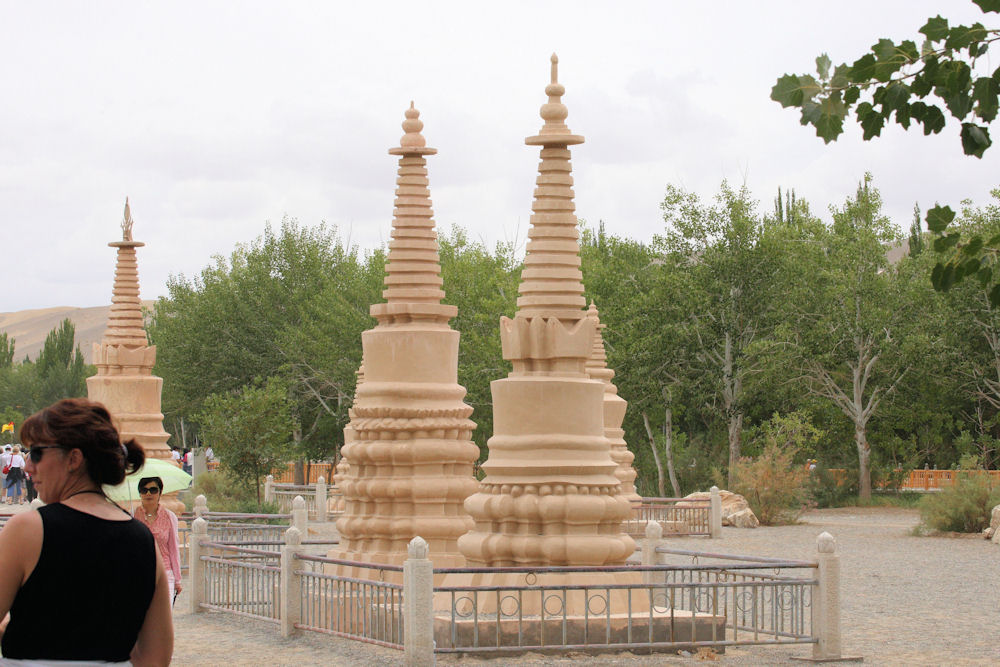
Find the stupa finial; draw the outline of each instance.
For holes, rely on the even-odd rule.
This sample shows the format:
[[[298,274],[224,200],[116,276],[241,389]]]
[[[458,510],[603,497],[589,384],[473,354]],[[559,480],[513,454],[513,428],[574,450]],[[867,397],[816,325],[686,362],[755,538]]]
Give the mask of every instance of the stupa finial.
[[[123,235],[123,241],[133,241],[132,228],[134,223],[131,214],[129,200],[127,196],[126,198],[123,220],[121,224]]]
[[[568,115],[568,108],[562,103],[561,98],[565,93],[565,88],[558,80],[558,57],[554,52],[551,57],[550,82],[545,88],[545,92],[548,96],[548,100],[540,109],[540,116],[545,122],[538,135],[526,139],[527,145],[558,146],[566,146],[580,144],[585,140],[582,136],[573,135],[565,122]]]

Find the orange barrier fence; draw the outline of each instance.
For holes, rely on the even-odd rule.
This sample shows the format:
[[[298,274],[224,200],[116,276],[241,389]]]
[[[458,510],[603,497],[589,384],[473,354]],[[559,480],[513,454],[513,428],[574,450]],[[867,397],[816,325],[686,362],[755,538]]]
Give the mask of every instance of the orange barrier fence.
[[[1000,484],[1000,470],[983,471],[922,469],[917,469],[909,472],[900,485],[900,490],[917,491],[930,491],[939,490],[955,483],[959,476],[978,475],[989,475],[994,484]],[[842,469],[830,469],[829,471],[840,481],[844,481],[849,471]],[[888,485],[882,483],[879,488],[884,488]]]

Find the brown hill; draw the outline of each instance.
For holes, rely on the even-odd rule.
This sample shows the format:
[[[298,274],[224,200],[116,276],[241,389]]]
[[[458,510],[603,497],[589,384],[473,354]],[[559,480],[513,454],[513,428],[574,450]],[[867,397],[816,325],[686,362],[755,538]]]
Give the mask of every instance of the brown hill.
[[[92,344],[101,340],[106,327],[111,305],[85,308],[60,307],[19,311],[10,313],[0,313],[0,332],[4,332],[15,339],[15,363],[22,361],[26,356],[33,360],[37,358],[47,335],[67,317],[75,324],[75,339],[80,348],[86,362],[91,364]],[[151,309],[155,302],[145,300],[142,305]]]

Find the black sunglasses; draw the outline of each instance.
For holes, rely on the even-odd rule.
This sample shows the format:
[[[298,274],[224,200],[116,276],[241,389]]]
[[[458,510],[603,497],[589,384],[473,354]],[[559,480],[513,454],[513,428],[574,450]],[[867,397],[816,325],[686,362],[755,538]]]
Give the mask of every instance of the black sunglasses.
[[[140,489],[139,490],[140,495],[155,495],[160,493],[160,489],[156,486],[148,486]]]
[[[61,447],[53,445],[49,446],[41,446],[37,445],[30,448],[28,452],[29,459],[33,464],[37,464],[42,460],[43,454],[45,449],[62,449]]]

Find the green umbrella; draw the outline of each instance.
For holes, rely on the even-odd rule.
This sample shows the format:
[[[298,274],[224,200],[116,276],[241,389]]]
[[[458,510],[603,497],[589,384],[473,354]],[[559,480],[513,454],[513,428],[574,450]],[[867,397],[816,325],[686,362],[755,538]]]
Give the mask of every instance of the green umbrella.
[[[164,485],[163,494],[187,489],[191,485],[192,477],[171,461],[162,459],[147,458],[143,466],[137,471],[127,476],[121,484],[114,486],[104,486],[104,492],[110,499],[121,502],[126,502],[139,499],[138,486],[139,480],[145,477],[160,477]]]

